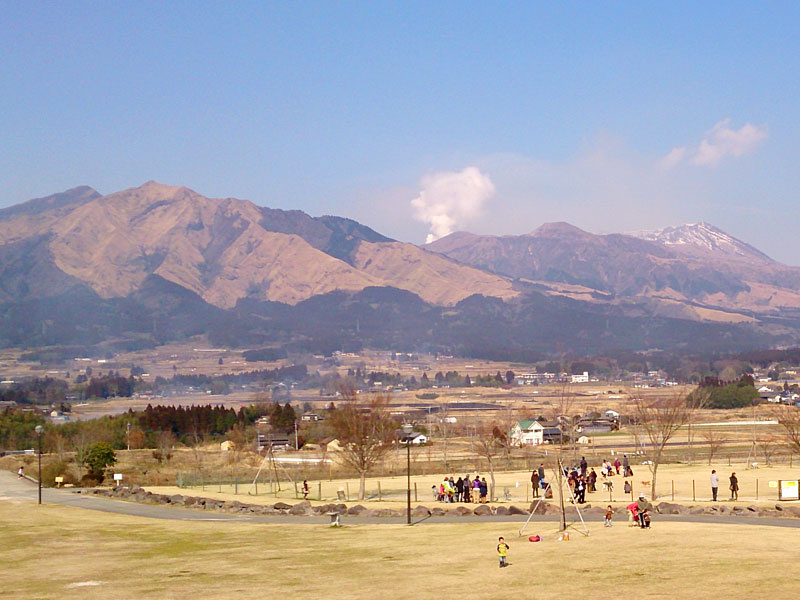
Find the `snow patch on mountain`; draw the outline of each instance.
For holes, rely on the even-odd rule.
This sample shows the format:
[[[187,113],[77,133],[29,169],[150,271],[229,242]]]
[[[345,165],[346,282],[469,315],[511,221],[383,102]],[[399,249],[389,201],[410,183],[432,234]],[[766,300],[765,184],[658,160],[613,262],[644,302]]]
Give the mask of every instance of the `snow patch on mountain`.
[[[757,249],[710,224],[702,222],[655,230],[632,232],[628,235],[655,242],[677,249],[684,248],[688,250],[698,248],[716,254],[720,254],[731,257],[739,257],[763,261],[774,262],[771,258]]]

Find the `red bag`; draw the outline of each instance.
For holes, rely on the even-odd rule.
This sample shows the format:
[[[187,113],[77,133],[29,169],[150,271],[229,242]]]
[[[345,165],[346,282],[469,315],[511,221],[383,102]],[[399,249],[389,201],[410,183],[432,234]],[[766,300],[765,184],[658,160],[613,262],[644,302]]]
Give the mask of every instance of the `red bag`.
[[[531,536],[528,538],[530,542],[537,542],[541,541],[541,537],[537,535],[533,535],[535,536]]]

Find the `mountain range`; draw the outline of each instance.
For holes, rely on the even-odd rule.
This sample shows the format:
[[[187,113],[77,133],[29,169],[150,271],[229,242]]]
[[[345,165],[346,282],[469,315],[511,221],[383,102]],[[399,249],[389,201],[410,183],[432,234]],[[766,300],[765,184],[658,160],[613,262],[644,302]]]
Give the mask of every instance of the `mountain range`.
[[[228,346],[259,346],[318,352],[371,346],[410,351],[426,350],[493,358],[530,359],[557,352],[590,353],[636,350],[734,350],[796,343],[800,329],[800,268],[784,265],[707,223],[629,234],[594,235],[565,223],[549,223],[524,236],[489,236],[458,232],[421,247],[389,238],[353,220],[334,216],[312,217],[301,211],[264,208],[245,200],[207,198],[187,188],[151,183],[105,196],[86,186],[0,210],[0,346],[98,346],[130,349],[201,334]]]

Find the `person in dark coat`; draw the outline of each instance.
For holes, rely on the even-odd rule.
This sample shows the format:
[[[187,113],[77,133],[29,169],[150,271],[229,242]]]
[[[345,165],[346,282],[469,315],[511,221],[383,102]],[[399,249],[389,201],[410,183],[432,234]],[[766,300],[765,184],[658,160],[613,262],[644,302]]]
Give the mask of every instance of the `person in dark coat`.
[[[731,500],[738,500],[738,494],[739,488],[738,479],[736,476],[735,472],[733,472],[730,477],[730,482]]]
[[[463,495],[463,480],[460,476],[455,484],[456,494],[455,501],[458,502],[462,501]]]
[[[596,487],[597,475],[593,467],[588,475],[589,491],[594,492],[596,491]]]
[[[587,483],[586,482],[585,477],[581,476],[577,478],[575,485],[575,490],[576,500],[579,505],[585,503],[585,496]]]
[[[531,476],[531,480],[533,492],[533,498],[539,498],[540,477],[538,471],[534,470]]]
[[[584,456],[581,460],[580,462],[580,466],[581,476],[586,476],[588,467],[588,464]]]

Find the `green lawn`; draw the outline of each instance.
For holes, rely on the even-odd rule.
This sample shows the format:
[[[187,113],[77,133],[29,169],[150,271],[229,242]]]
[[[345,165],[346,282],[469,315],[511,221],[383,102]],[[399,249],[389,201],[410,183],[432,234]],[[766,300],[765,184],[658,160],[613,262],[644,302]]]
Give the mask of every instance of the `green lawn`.
[[[396,598],[402,594],[420,598],[442,598],[442,590],[468,590],[470,599],[496,596],[551,598],[569,596],[660,598],[715,598],[730,589],[740,596],[782,598],[796,597],[797,586],[792,575],[798,558],[797,529],[745,525],[656,523],[651,531],[627,528],[621,515],[611,530],[592,523],[589,538],[574,532],[569,542],[556,542],[555,524],[531,525],[526,535],[537,533],[545,539],[538,544],[517,537],[518,523],[387,525],[349,525],[337,530],[318,524],[298,525],[163,521],[121,516],[66,507],[0,500],[0,575],[4,598],[340,598]],[[499,534],[510,544],[510,568],[500,570],[497,565],[495,548]]]

